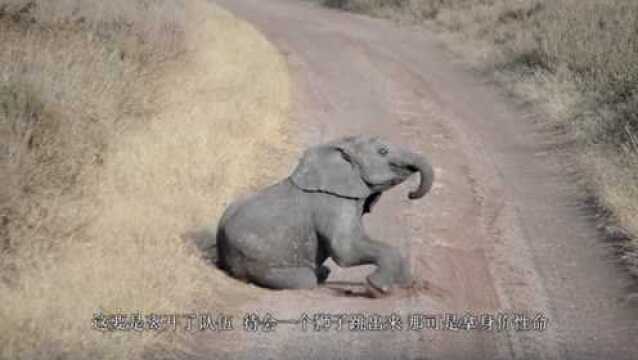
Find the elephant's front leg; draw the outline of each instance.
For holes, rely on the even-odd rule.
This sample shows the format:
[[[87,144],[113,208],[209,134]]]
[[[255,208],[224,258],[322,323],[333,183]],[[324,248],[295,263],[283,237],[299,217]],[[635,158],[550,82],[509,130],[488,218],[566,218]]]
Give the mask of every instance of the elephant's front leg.
[[[377,265],[377,270],[367,277],[367,282],[377,290],[385,293],[394,285],[407,285],[410,280],[410,276],[406,261],[401,255],[398,249],[389,245],[383,243],[369,238],[365,234],[362,240],[355,242],[354,247],[358,253],[366,254],[373,259],[373,263]]]
[[[367,279],[368,283],[378,291],[387,292],[395,285],[406,285],[410,279],[409,271],[406,263],[397,248],[372,239],[365,233],[359,218],[350,218],[343,216],[336,219],[330,239],[331,258],[340,266],[347,267],[369,264],[373,264],[378,267]]]

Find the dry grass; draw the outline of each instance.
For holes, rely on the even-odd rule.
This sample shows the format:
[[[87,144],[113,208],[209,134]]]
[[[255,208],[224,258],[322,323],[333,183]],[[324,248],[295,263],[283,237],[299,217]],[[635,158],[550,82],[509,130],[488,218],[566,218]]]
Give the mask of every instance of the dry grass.
[[[19,19],[25,29],[72,29],[105,41],[102,43],[112,49],[117,48],[121,56],[134,56],[141,60],[153,58],[173,56],[179,50],[182,37],[183,26],[185,22],[183,0],[138,0],[134,1],[120,0],[101,1],[65,0],[48,1],[44,0],[1,0],[0,5],[0,14],[5,14],[5,17]]]
[[[90,320],[95,312],[145,312],[168,313],[219,310],[253,294],[213,270],[190,245],[179,239],[185,232],[216,221],[226,203],[240,193],[271,181],[285,171],[283,160],[289,155],[284,137],[290,93],[288,76],[284,61],[258,32],[224,12],[203,2],[157,1],[42,1],[0,0],[0,193],[0,301],[0,358],[138,358],[158,343],[163,349],[180,348],[180,338],[166,335],[118,333],[103,334],[90,329]]]
[[[559,126],[571,134],[577,143],[574,149],[590,189],[603,209],[610,211],[610,222],[618,224],[635,238],[633,247],[638,247],[638,116],[638,3],[632,0],[598,1],[594,0],[380,0],[321,0],[326,5],[390,18],[403,22],[423,24],[440,33],[453,50],[475,67],[493,73],[520,97],[531,100],[545,110],[552,126]],[[631,267],[638,277],[638,260]]]

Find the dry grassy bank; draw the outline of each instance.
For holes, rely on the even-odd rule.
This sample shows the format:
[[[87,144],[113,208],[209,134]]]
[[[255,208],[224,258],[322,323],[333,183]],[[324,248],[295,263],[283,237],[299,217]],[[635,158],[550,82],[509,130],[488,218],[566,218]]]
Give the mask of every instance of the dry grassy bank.
[[[0,358],[138,358],[151,349],[178,349],[182,339],[166,334],[99,333],[90,329],[93,313],[138,312],[166,313],[220,310],[254,293],[237,286],[209,267],[192,246],[179,238],[185,232],[216,221],[225,203],[244,191],[267,183],[284,172],[290,147],[285,138],[290,93],[288,74],[283,59],[257,31],[221,10],[202,1],[161,0],[155,1],[58,1],[0,0],[0,209]]]
[[[438,32],[454,52],[477,68],[492,74],[521,98],[529,100],[544,110],[548,118],[548,125],[560,129],[568,140],[575,140],[572,148],[583,174],[583,178],[605,218],[609,235],[625,250],[622,255],[635,275],[638,276],[638,208],[638,61],[638,3],[632,0],[521,0],[517,1],[501,0],[314,0],[329,6],[395,19],[401,22],[423,24]]]

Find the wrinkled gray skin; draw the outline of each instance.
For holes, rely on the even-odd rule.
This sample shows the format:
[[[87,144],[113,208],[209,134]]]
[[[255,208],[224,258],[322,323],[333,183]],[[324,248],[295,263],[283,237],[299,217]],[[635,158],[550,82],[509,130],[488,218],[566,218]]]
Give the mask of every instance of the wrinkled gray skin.
[[[373,263],[377,268],[367,279],[368,286],[378,294],[387,293],[393,286],[409,284],[410,276],[406,263],[396,248],[370,238],[363,229],[362,216],[371,210],[383,192],[403,182],[416,171],[420,174],[420,183],[417,189],[409,193],[409,199],[420,199],[430,190],[433,180],[433,171],[426,158],[389,144],[378,138],[358,136],[344,138],[311,148],[305,152],[298,166],[288,178],[228,207],[219,221],[217,235],[217,250],[218,266],[232,276],[272,289],[301,289],[312,288],[325,281],[330,271],[323,263],[330,256],[341,268]]]

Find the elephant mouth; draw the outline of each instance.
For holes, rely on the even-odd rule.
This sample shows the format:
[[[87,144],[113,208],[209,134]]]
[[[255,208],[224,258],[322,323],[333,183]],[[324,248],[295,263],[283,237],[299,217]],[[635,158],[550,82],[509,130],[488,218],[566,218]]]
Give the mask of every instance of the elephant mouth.
[[[399,177],[396,179],[390,180],[392,181],[396,181],[401,182],[417,171],[419,169],[415,166],[410,165],[404,166],[400,166],[392,164],[391,167],[392,171]]]
[[[413,174],[417,171],[416,167],[406,166],[400,166],[391,164],[391,169],[395,176],[388,180],[384,181],[378,181],[374,182],[368,181],[364,178],[363,180],[367,185],[371,189],[386,189],[397,185],[401,183],[406,180],[409,176]]]
[[[374,182],[364,181],[369,188],[373,190],[383,190],[396,185],[401,184],[402,180],[398,178],[393,178],[391,179],[386,181],[378,182]]]

